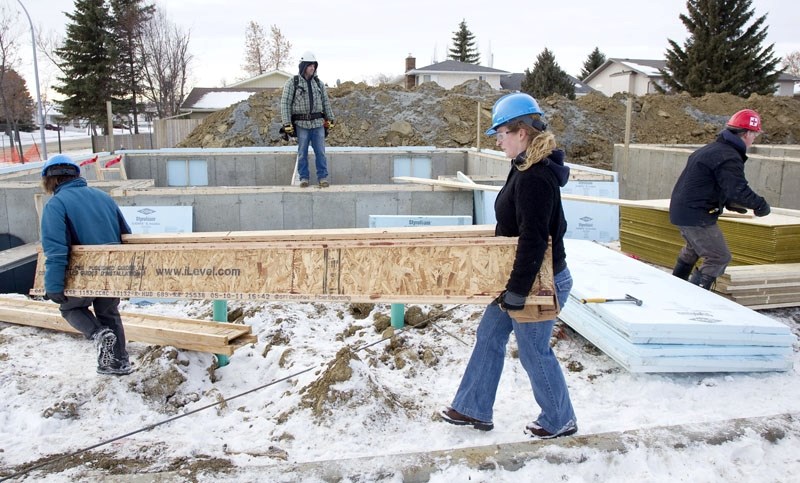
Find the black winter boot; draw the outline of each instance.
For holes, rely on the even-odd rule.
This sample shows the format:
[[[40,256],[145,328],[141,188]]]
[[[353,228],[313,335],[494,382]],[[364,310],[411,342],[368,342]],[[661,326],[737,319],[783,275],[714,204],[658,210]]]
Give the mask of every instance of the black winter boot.
[[[689,264],[679,259],[678,259],[673,270],[672,275],[673,275],[683,280],[688,280],[692,270],[695,264]]]
[[[711,290],[717,278],[704,274],[699,271],[695,271],[690,278],[689,282],[707,290]]]

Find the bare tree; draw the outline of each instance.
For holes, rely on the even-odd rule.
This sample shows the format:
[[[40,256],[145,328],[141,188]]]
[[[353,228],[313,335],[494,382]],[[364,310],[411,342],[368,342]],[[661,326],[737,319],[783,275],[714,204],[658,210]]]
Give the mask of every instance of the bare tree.
[[[243,69],[251,78],[262,74],[267,71],[267,40],[263,28],[256,22],[251,20],[247,27],[245,35],[245,62],[242,66]]]
[[[785,72],[790,74],[796,77],[800,77],[800,51],[793,51],[788,54],[784,57],[782,62]]]
[[[289,53],[292,46],[276,25],[271,25],[271,36],[268,43],[268,51],[267,66],[272,69],[275,70],[281,69],[282,66],[289,63],[290,59]]]
[[[370,78],[369,84],[375,86],[386,85],[392,83],[392,81],[398,77],[397,75],[393,75],[384,73],[378,73]]]
[[[158,7],[153,16],[145,25],[140,40],[140,47],[144,70],[144,83],[143,96],[155,106],[157,117],[162,118],[178,115],[180,105],[185,98],[188,79],[189,66],[192,59],[189,49],[190,34],[168,20],[164,8]]]
[[[18,27],[20,24],[18,21],[19,14],[15,12],[14,16],[8,9],[6,4],[0,4],[0,102],[2,105],[2,115],[5,120],[5,127],[2,131],[9,135],[11,151],[14,151],[14,140],[19,138],[19,132],[15,121],[11,111],[9,99],[12,94],[7,92],[7,84],[6,79],[7,75],[19,61],[18,54],[18,47],[17,43],[20,33]],[[20,147],[19,152],[20,159],[22,159],[22,151]]]

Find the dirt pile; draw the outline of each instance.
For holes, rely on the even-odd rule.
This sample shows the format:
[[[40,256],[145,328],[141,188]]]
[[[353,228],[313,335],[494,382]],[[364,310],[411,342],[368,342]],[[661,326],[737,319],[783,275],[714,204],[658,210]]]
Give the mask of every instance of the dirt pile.
[[[347,82],[329,91],[336,118],[336,125],[327,138],[327,146],[355,146],[376,147],[397,146],[476,147],[478,135],[481,148],[495,149],[494,140],[483,134],[490,122],[492,104],[507,91],[496,91],[483,81],[469,81],[448,91],[433,83],[426,83],[411,89],[386,85],[375,87]],[[768,144],[800,144],[800,98],[752,95],[748,100],[727,94],[711,94],[696,98],[685,95],[650,94],[634,98],[632,105],[631,143],[703,144],[712,140],[732,113],[742,108],[753,108],[762,115],[765,132],[758,142]],[[539,101],[558,143],[566,150],[569,162],[608,169],[611,165],[613,144],[625,142],[626,97],[619,94],[609,98],[598,93],[572,100],[555,95]],[[247,100],[211,115],[182,143],[180,147],[207,147],[280,146],[294,143],[282,140],[278,132],[281,125],[279,102],[281,92],[259,92]]]

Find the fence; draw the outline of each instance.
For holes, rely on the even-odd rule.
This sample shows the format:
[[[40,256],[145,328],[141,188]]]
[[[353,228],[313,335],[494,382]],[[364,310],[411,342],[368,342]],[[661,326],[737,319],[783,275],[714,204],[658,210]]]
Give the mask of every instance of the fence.
[[[112,136],[92,136],[92,152],[108,152],[123,149],[157,149],[174,147],[188,136],[203,121],[199,119],[165,119],[163,120],[154,120],[151,133],[113,135],[113,149],[110,143]]]

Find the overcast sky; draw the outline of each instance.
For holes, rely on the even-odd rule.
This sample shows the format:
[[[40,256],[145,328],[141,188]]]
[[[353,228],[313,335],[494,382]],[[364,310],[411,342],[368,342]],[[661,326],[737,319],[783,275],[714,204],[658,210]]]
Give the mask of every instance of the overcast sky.
[[[568,74],[577,75],[590,52],[596,47],[608,57],[663,59],[670,38],[682,45],[688,33],[677,16],[686,12],[685,0],[608,0],[604,2],[503,2],[464,0],[429,0],[381,1],[343,0],[331,1],[155,0],[167,13],[169,19],[191,33],[190,49],[194,57],[191,86],[212,87],[232,83],[245,77],[243,70],[245,28],[252,19],[267,30],[275,24],[292,44],[292,62],[283,69],[295,74],[300,54],[310,49],[320,62],[319,75],[326,84],[335,84],[336,80],[369,81],[379,74],[395,76],[404,73],[405,58],[411,53],[420,68],[445,59],[454,33],[463,18],[475,37],[483,65],[511,72],[521,72],[533,66],[537,56],[546,47],[553,51],[559,64]],[[800,2],[783,0],[753,0],[752,6],[757,16],[767,14],[768,36],[766,45],[774,44],[775,55],[781,57],[800,48],[797,22],[800,17]],[[72,11],[74,4],[71,0],[22,0],[36,28],[64,35],[67,20],[63,12]],[[34,96],[32,55],[29,27],[25,25],[19,40],[23,58],[20,68]],[[49,77],[55,83],[55,68],[40,55],[39,70],[43,85]],[[22,11],[17,0],[1,0],[13,11]],[[19,22],[28,24],[22,13]]]

